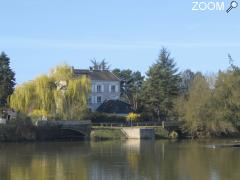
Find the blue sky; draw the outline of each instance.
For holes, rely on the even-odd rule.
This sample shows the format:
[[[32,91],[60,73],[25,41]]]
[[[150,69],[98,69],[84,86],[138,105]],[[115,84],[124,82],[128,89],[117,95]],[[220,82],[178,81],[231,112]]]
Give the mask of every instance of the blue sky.
[[[16,73],[16,78],[18,83],[33,79],[40,74],[47,73],[50,68],[56,65],[64,62],[77,68],[88,68],[90,65],[90,59],[95,58],[98,60],[105,58],[111,65],[111,67],[128,68],[135,70],[139,70],[144,73],[153,64],[157,57],[162,46],[168,48],[174,58],[180,70],[189,68],[194,71],[211,72],[216,72],[220,69],[225,69],[228,65],[227,54],[230,53],[235,60],[235,64],[240,65],[240,7],[233,10],[230,14],[226,14],[225,11],[208,11],[200,12],[192,11],[192,1],[188,0],[183,1],[175,0],[170,1],[154,0],[92,0],[88,1],[78,0],[40,0],[36,1],[30,0],[11,0],[5,1],[1,0],[0,23],[0,51],[5,51],[11,59],[11,66]],[[225,0],[225,4],[227,7],[230,1]]]

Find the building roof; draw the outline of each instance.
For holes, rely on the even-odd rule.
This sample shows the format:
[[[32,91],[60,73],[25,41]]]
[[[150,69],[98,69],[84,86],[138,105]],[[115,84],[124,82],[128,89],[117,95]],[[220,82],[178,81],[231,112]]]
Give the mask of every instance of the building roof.
[[[74,73],[80,76],[82,75],[86,75],[87,76],[92,80],[111,81],[120,81],[120,79],[112,73],[110,71],[106,70],[95,70],[79,69],[74,69]]]
[[[127,114],[131,112],[135,112],[134,111],[131,106],[131,105],[127,103],[120,100],[108,100],[106,101],[97,108],[97,111],[100,112],[105,113],[122,114]]]

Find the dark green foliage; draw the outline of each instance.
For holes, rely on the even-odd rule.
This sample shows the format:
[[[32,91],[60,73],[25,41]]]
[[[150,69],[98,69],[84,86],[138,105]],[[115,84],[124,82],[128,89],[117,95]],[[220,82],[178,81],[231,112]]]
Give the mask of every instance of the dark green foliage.
[[[112,72],[119,78],[121,79],[121,98],[128,103],[131,104],[134,110],[137,111],[139,110],[140,93],[144,79],[144,78],[139,71],[133,72],[133,71],[129,69],[123,70],[118,69],[114,69]]]
[[[142,98],[143,96],[142,102],[145,110],[151,113],[154,118],[159,121],[162,120],[169,120],[174,114],[174,99],[178,96],[179,92],[180,75],[177,73],[177,69],[173,59],[170,57],[170,53],[164,48],[163,48],[160,53],[159,57],[155,64],[152,65],[147,73],[147,79],[144,85],[142,93]]]
[[[110,100],[103,102],[97,109],[97,110],[95,111],[103,113],[121,114],[128,114],[132,112],[134,112],[134,111],[131,106],[131,105],[123,101],[119,100]]]
[[[91,113],[86,117],[85,118],[92,121],[92,123],[126,123],[126,118],[122,116],[118,116],[113,114],[109,114],[96,112],[93,112]]]
[[[15,74],[10,67],[10,60],[4,52],[3,51],[0,55],[0,107],[2,107],[6,106],[8,99],[9,96],[13,93],[15,84]]]

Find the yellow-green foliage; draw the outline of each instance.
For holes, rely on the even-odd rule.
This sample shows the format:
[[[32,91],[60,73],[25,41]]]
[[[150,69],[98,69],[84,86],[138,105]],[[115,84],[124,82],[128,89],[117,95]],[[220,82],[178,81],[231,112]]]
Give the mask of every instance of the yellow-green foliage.
[[[178,133],[176,131],[172,131],[171,133],[170,131],[169,138],[174,139],[178,138]]]
[[[63,91],[59,90],[55,91],[55,98],[57,102],[59,113],[63,119],[76,119],[74,120],[81,118],[81,116],[86,109],[87,107],[87,97],[89,92],[90,86],[90,80],[86,77],[81,77],[83,78],[78,78],[69,80],[67,85],[66,90]]]
[[[56,82],[57,81],[68,81],[69,79],[73,79],[75,77],[75,73],[74,75],[72,67],[68,66],[70,65],[65,64],[57,66],[51,70],[50,71],[50,77],[54,78]]]
[[[44,75],[37,78],[33,82],[35,86],[35,93],[38,99],[39,100],[34,102],[39,103],[35,105],[37,106],[43,110],[52,112],[52,111],[54,108],[54,99],[53,92],[55,87],[56,87],[54,82],[53,79],[52,79],[45,75]]]
[[[78,77],[73,74],[72,68],[66,65],[61,66],[57,66],[48,76],[44,75],[40,76],[34,80],[27,83],[21,85],[17,87],[13,94],[10,98],[10,106],[15,109],[19,111],[23,112],[33,117],[40,117],[44,116],[56,118],[57,117],[63,119],[73,120],[77,120],[81,118],[82,114],[87,108],[87,100],[90,90],[91,85],[90,80],[86,77]],[[61,88],[58,87],[60,81],[67,82],[65,86]]]
[[[196,76],[193,80],[187,99],[181,98],[178,103],[178,107],[179,113],[183,118],[185,122],[184,130],[194,137],[227,134],[237,132],[236,128],[234,128],[234,123],[239,120],[240,114],[238,110],[240,106],[239,100],[240,96],[239,90],[240,86],[240,72],[232,72],[231,71],[224,73],[219,73],[217,80],[215,84],[215,87],[211,89],[205,77],[203,76]]]
[[[137,121],[139,117],[139,115],[135,113],[134,113],[129,113],[126,118],[127,120],[128,121],[132,121],[130,122]]]
[[[186,128],[188,132],[192,135],[196,135],[197,132],[202,130],[204,128],[206,119],[208,118],[208,110],[207,103],[209,102],[211,95],[211,91],[207,82],[203,76],[197,76],[193,81],[189,94],[188,101],[187,101],[183,104],[184,112],[184,117],[186,124],[185,128]]]
[[[25,83],[17,87],[12,95],[11,94],[10,101],[10,106],[15,109],[23,112],[26,113],[30,110],[34,103],[33,101],[35,98],[35,94],[34,83],[32,82],[27,82],[29,83]]]
[[[32,117],[36,117],[35,118],[46,116],[45,117],[49,116],[48,112],[42,109],[35,109],[31,112],[30,116]]]

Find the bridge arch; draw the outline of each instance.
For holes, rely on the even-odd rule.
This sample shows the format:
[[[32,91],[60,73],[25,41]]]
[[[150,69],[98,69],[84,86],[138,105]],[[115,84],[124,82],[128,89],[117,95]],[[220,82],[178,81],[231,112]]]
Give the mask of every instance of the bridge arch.
[[[83,132],[75,129],[69,128],[61,128],[60,131],[60,138],[63,139],[84,139],[86,136],[87,135]]]
[[[63,121],[57,120],[59,121],[38,121],[36,125],[37,127],[37,138],[41,140],[47,139],[82,139],[89,138],[90,136],[91,128],[92,126],[91,121],[86,121],[88,120],[82,121]]]

